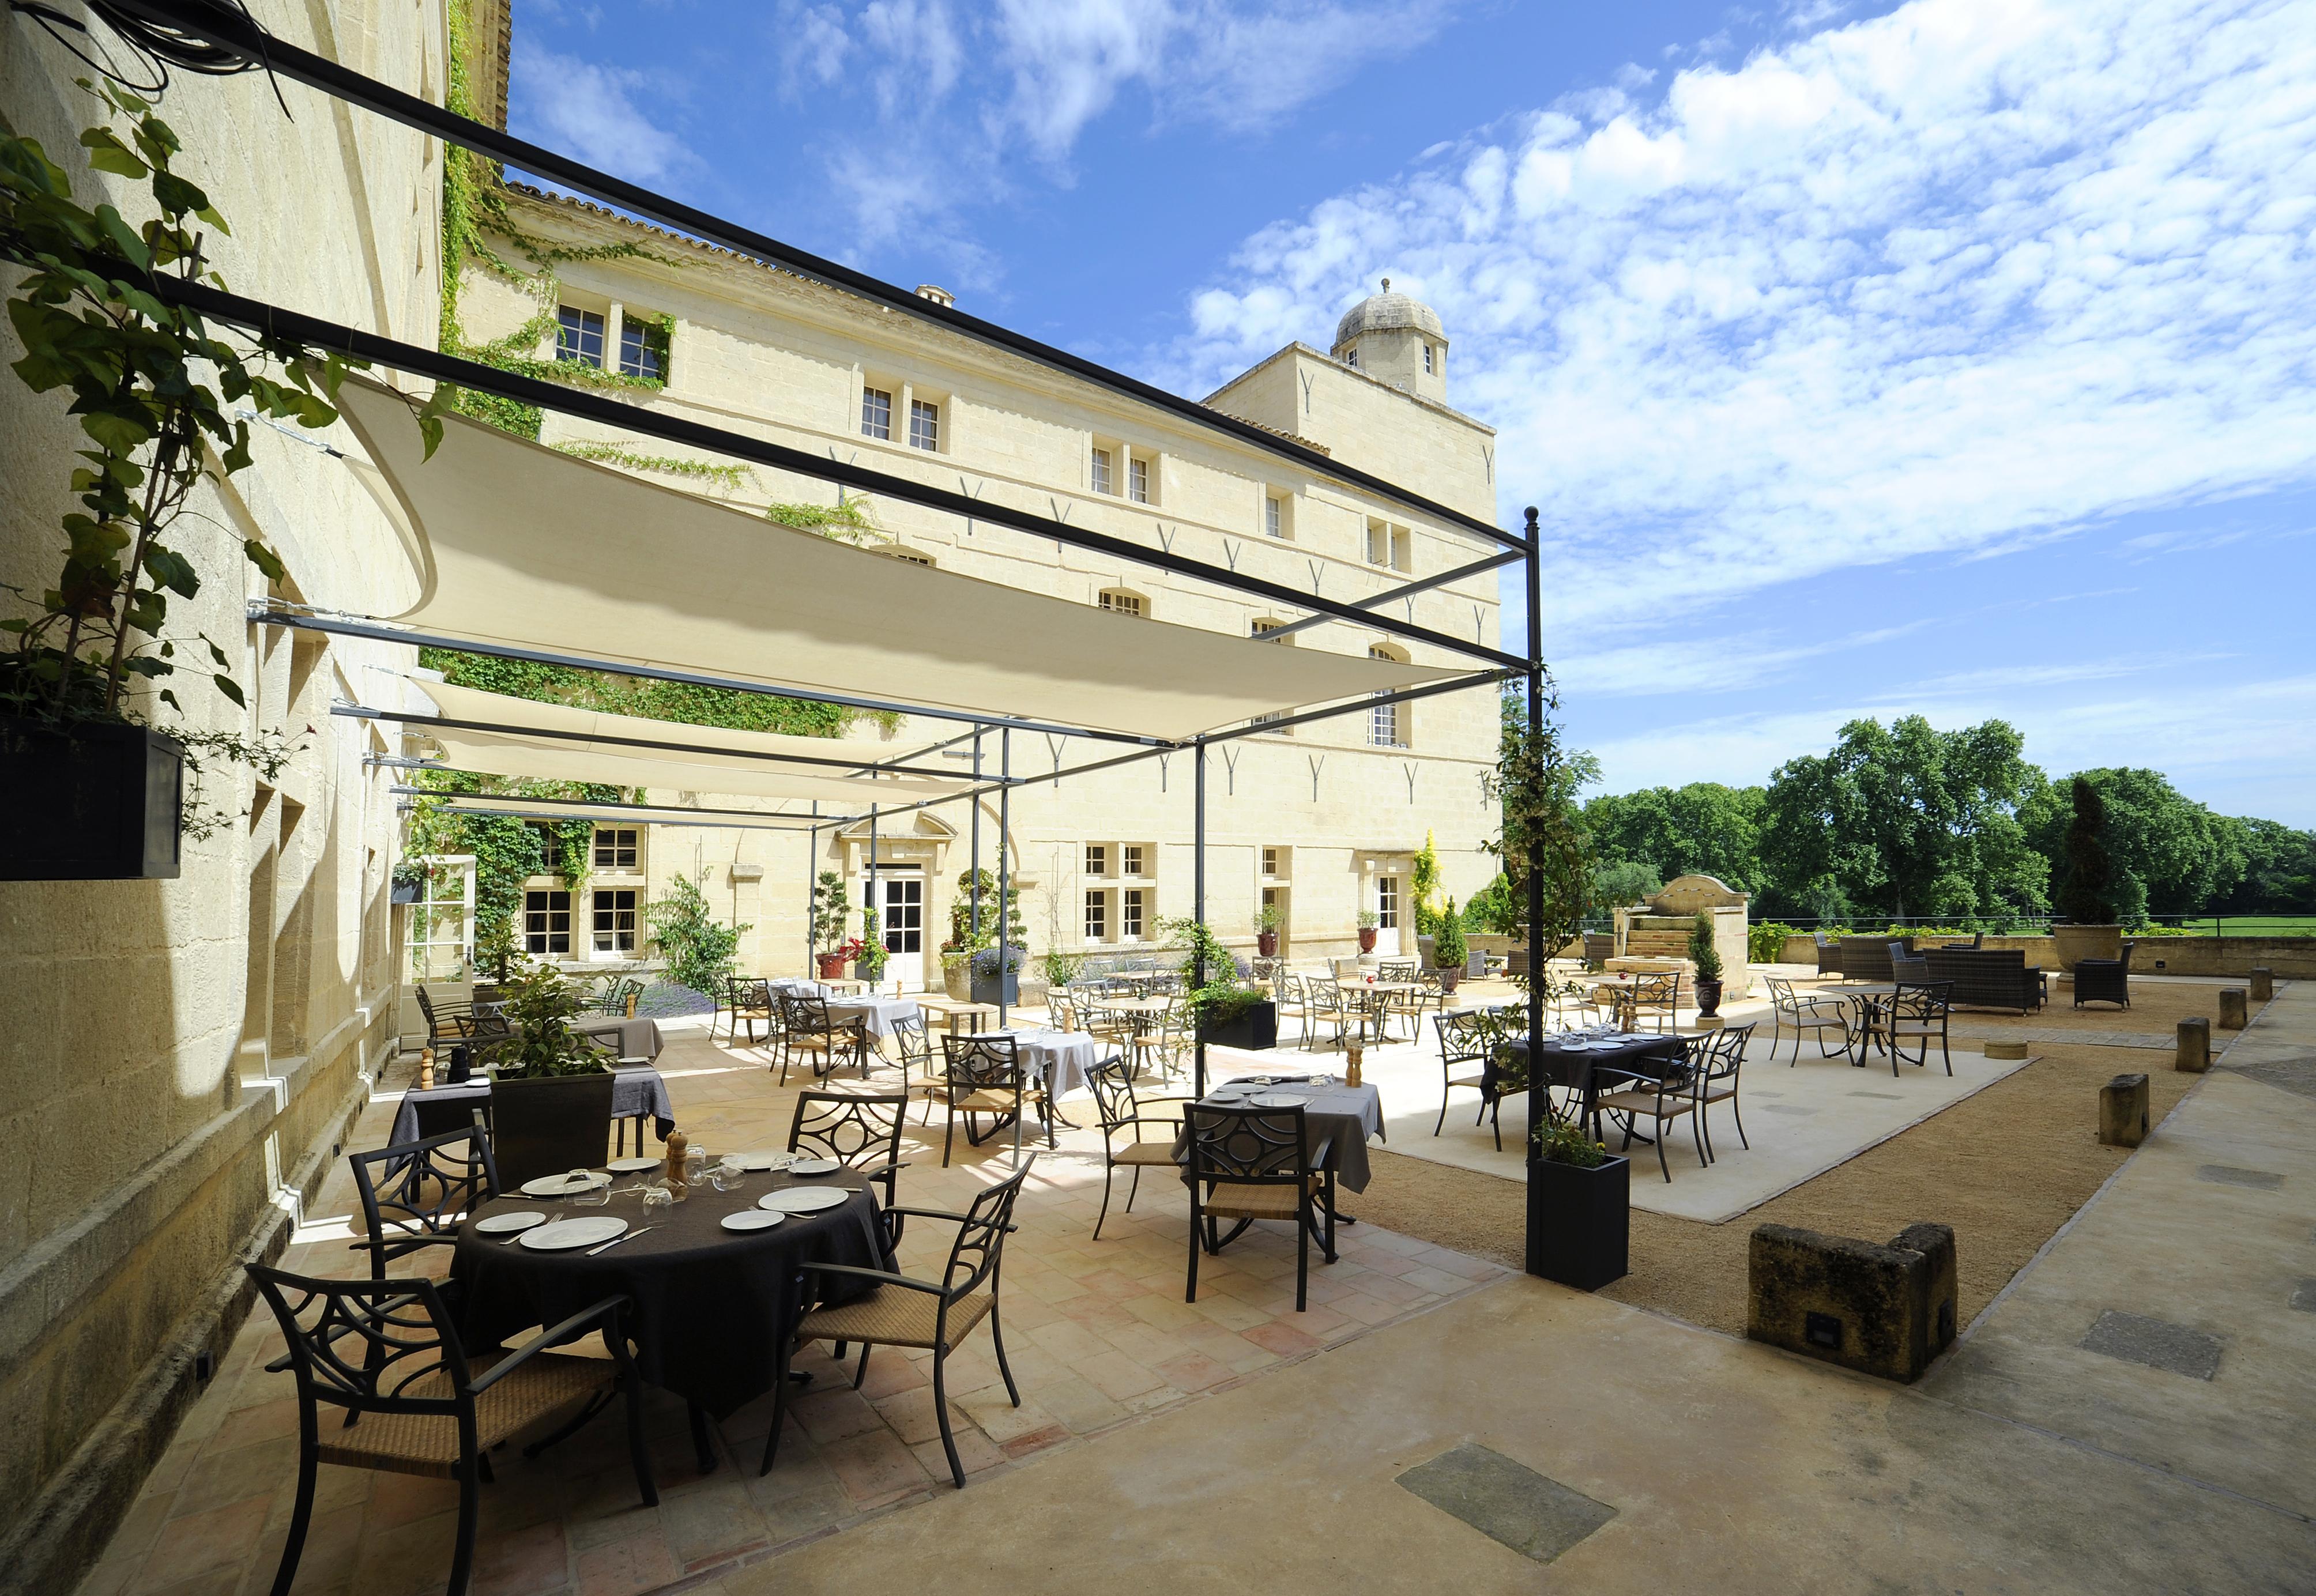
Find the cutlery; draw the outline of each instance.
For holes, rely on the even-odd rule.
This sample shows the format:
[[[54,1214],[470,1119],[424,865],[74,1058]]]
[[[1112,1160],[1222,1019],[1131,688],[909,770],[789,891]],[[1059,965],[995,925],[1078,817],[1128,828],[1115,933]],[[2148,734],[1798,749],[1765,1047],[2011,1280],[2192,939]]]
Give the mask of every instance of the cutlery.
[[[587,1251],[586,1255],[592,1257],[624,1241],[644,1234],[657,1227],[654,1226],[646,1226],[628,1231]]]

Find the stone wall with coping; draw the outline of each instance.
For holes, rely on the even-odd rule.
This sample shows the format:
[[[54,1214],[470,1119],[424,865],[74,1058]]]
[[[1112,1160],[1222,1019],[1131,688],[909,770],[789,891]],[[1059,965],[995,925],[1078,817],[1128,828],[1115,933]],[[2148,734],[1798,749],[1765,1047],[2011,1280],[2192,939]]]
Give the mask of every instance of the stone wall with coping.
[[[2316,979],[2316,937],[2195,937],[2153,936],[2137,939],[2132,964],[2133,974],[2226,978],[2245,978],[2254,967],[2268,968],[2280,979]],[[2060,968],[2053,940],[2046,935],[1987,936],[1981,944],[1984,948],[2024,951],[2027,963],[2055,972]],[[1814,964],[1814,941],[1809,934],[1787,936],[1783,957],[1786,963]]]

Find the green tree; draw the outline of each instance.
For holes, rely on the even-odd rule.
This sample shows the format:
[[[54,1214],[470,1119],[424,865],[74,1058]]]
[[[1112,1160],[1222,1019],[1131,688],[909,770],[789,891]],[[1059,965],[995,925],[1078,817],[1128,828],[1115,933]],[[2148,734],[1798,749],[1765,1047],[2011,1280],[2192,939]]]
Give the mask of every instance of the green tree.
[[[2117,913],[2113,898],[2113,867],[2106,839],[2107,820],[2105,806],[2095,785],[2080,775],[2070,782],[2071,816],[2062,841],[2064,873],[2056,905],[2061,914],[2079,924],[2104,925],[2116,922]]]
[[[2231,821],[2240,829],[2245,860],[2244,873],[2226,894],[2208,907],[2233,913],[2303,911],[2316,905],[2316,832],[2294,829],[2270,820],[2242,818]]]
[[[1557,722],[1558,691],[1548,674],[1544,678],[1539,731],[1529,730],[1524,695],[1515,688],[1502,695],[1499,763],[1488,781],[1489,794],[1501,802],[1500,836],[1482,846],[1501,860],[1510,901],[1510,935],[1536,938],[1548,957],[1577,935],[1592,908],[1595,855],[1583,817],[1581,792],[1599,778],[1598,762],[1590,753],[1567,748]],[[1542,920],[1531,925],[1528,883],[1531,870],[1541,878]],[[1510,973],[1525,985],[1528,971],[1517,968]]]
[[[2193,914],[2230,897],[2250,868],[2251,837],[2244,822],[2222,816],[2180,794],[2160,772],[2142,767],[2100,767],[2080,772],[2072,779],[2086,782],[2096,791],[2106,814],[2105,843],[2114,871],[2113,902],[2125,923],[2136,923],[2134,909],[2162,914]],[[2072,809],[2068,784],[2057,784],[2029,805],[2022,819],[2033,845],[2058,867]]]
[[[667,979],[693,991],[713,997],[720,993],[726,980],[734,972],[735,951],[740,938],[751,927],[745,924],[726,925],[717,922],[700,886],[708,873],[703,867],[697,876],[679,873],[669,883],[668,896],[647,904],[645,915],[667,961]]]
[[[1664,883],[1655,865],[1635,858],[1596,863],[1593,873],[1593,896],[1596,904],[1603,910],[1618,906],[1629,906],[1661,890]]]
[[[1667,878],[1686,873],[1709,873],[1741,891],[1758,891],[1761,881],[1759,839],[1767,795],[1763,787],[1732,787],[1719,783],[1697,782],[1677,788],[1661,786],[1595,797],[1585,804],[1585,820],[1603,861],[1639,861]]]

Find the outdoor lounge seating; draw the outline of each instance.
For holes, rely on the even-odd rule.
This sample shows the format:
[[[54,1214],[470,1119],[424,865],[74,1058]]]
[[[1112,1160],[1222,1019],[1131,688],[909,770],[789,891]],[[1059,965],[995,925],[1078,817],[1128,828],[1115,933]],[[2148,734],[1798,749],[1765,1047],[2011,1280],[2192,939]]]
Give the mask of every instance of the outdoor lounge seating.
[[[1840,971],[1845,981],[1890,982],[1894,975],[1891,963],[1891,948],[1902,947],[1910,954],[1914,948],[1911,936],[1894,940],[1884,935],[1844,935],[1840,941]]]
[[[2026,966],[2025,952],[2015,949],[1928,949],[1923,955],[1930,980],[1948,986],[1951,1004],[1956,1007],[2008,1009],[2023,1015],[2044,1006],[2044,975],[2040,968]]]
[[[2089,958],[2078,959],[2074,974],[2074,1006],[2079,1007],[2088,1002],[2107,1002],[2129,1008],[2129,967],[2136,944],[2126,940],[2122,945],[2122,956],[2116,960]]]
[[[1829,974],[1839,975],[1842,973],[1841,943],[1838,937],[1829,937],[1825,933],[1816,933],[1813,937],[1817,974],[1821,976]]]

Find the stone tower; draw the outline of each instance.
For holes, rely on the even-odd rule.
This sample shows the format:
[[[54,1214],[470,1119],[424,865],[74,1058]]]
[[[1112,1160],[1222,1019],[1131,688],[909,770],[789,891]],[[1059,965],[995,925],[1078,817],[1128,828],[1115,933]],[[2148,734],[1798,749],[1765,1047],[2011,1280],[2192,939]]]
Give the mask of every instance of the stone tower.
[[[1382,291],[1355,305],[1340,321],[1330,354],[1372,377],[1421,398],[1446,403],[1446,369],[1448,341],[1438,314],[1430,307],[1405,295],[1391,292],[1390,279],[1382,279]]]

